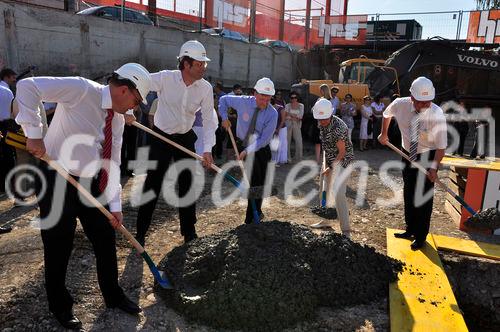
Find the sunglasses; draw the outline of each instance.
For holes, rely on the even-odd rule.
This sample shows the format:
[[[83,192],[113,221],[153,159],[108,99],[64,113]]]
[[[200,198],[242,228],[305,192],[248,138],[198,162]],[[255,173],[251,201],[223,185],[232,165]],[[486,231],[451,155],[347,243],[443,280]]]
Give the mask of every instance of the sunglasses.
[[[291,96],[290,99],[298,99],[298,97],[296,96]]]

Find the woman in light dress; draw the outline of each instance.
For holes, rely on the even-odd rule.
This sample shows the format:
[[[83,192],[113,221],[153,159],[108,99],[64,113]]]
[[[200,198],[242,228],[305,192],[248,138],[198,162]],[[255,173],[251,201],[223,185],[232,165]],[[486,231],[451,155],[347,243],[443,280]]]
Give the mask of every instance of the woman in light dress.
[[[371,100],[372,100],[370,96],[365,96],[363,99],[364,103],[361,108],[361,113],[360,136],[360,151],[367,150],[367,144],[368,140],[373,138],[373,124],[372,120],[373,112],[371,105]]]
[[[353,118],[356,114],[356,105],[352,100],[352,95],[348,93],[348,94],[345,95],[344,100],[340,107],[340,116],[343,121],[344,121],[348,128],[348,136],[351,141],[352,141],[352,132],[354,128],[354,120]]]

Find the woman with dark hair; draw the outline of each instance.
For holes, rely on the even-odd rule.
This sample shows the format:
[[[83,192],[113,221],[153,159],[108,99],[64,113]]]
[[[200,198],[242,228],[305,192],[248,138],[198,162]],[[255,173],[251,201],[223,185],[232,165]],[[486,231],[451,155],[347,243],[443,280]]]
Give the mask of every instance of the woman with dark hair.
[[[278,168],[280,164],[284,164],[288,162],[288,155],[287,153],[288,149],[287,134],[286,119],[286,115],[285,108],[278,103],[274,96],[271,100],[271,105],[277,110],[278,114],[278,119],[276,128],[273,139],[271,141],[270,145],[272,153],[272,159],[276,164]]]
[[[352,100],[352,95],[348,93],[348,94],[345,95],[344,100],[340,107],[340,114],[341,118],[345,123],[347,125],[348,131],[348,136],[351,140],[352,142],[352,132],[354,128],[354,121],[353,116],[357,115],[356,114],[356,105]]]
[[[361,113],[360,136],[360,151],[367,150],[367,141],[373,138],[373,119],[372,121],[373,111],[371,105],[370,105],[372,100],[370,96],[365,96],[363,99],[364,103],[361,107]]]
[[[373,147],[380,145],[377,138],[379,135],[381,131],[382,118],[382,114],[385,108],[385,104],[381,101],[381,96],[376,94],[371,105],[373,113],[373,136],[374,138],[373,143]]]
[[[295,92],[290,92],[290,103],[286,104],[285,108],[286,118],[287,135],[288,147],[288,162],[292,162],[290,151],[291,143],[293,138],[295,145],[295,150],[294,161],[301,161],[303,152],[302,141],[302,136],[301,132],[302,120],[304,113],[304,105],[298,101],[299,95]]]

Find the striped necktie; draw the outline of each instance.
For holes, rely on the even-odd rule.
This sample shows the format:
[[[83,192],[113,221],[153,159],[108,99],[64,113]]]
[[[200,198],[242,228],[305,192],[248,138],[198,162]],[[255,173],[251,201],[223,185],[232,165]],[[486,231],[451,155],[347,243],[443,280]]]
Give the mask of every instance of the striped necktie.
[[[102,146],[102,151],[103,167],[101,173],[99,184],[99,190],[103,193],[108,183],[109,169],[109,160],[111,159],[112,141],[112,121],[114,114],[113,109],[107,109],[107,115],[105,120],[104,135],[104,140]]]
[[[415,161],[416,161],[417,157],[417,153],[419,134],[419,127],[420,117],[419,113],[415,112],[415,114],[412,119],[411,121],[410,128],[410,160]]]

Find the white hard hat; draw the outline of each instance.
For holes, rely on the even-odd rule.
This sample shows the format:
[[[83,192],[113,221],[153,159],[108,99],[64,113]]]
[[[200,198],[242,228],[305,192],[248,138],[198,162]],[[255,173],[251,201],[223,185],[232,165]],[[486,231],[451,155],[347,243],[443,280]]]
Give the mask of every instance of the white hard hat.
[[[274,83],[268,78],[267,77],[263,77],[257,81],[254,87],[257,93],[267,95],[271,95],[272,97],[275,93]]]
[[[319,98],[313,107],[313,117],[318,120],[320,120],[327,119],[331,117],[333,113],[333,110],[332,105],[330,101],[324,98]]]
[[[206,55],[206,51],[204,46],[203,45],[203,44],[196,40],[192,40],[185,42],[182,46],[179,53],[178,59],[180,59],[185,56],[186,56],[198,61],[204,61],[206,62],[211,61]]]
[[[120,67],[114,72],[122,78],[130,80],[135,86],[139,93],[142,98],[142,102],[146,105],[146,97],[150,91],[151,85],[151,79],[149,71],[141,65],[136,63],[127,63]]]
[[[432,101],[435,96],[435,89],[433,85],[432,81],[425,77],[421,76],[414,80],[411,85],[410,90],[411,95],[418,101]]]

